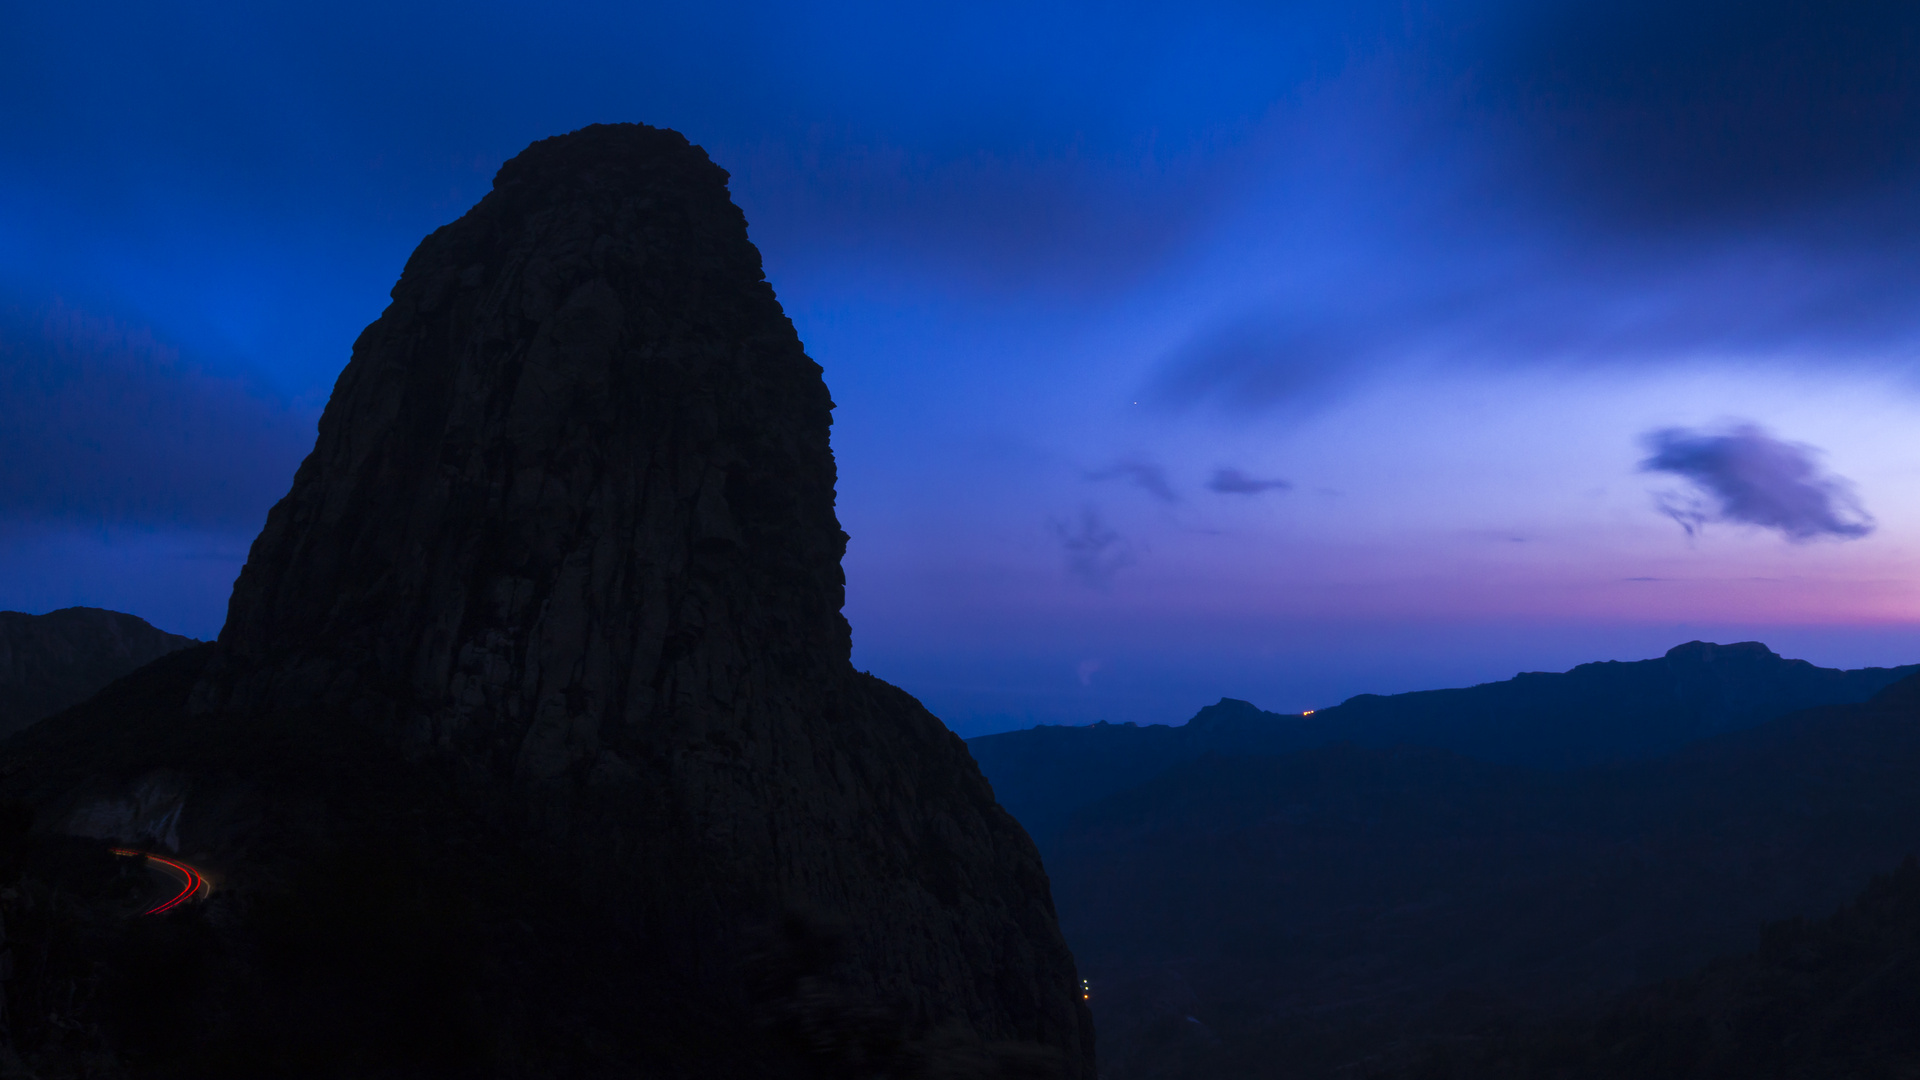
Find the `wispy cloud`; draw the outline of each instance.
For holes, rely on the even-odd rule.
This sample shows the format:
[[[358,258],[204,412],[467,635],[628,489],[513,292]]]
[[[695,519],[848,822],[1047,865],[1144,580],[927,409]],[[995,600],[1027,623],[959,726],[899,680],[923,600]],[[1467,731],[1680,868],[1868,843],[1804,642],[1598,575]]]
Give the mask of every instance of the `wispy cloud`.
[[[1259,410],[1281,405],[1310,403],[1333,396],[1357,371],[1372,362],[1381,334],[1375,320],[1320,312],[1292,317],[1262,307],[1202,328],[1163,359],[1162,369],[1147,393],[1177,408],[1212,401],[1236,410]]]
[[[1107,588],[1120,570],[1136,561],[1133,546],[1105,522],[1095,509],[1089,507],[1082,510],[1077,522],[1053,522],[1053,529],[1065,551],[1069,572],[1086,584],[1095,588]]]
[[[1115,479],[1124,479],[1162,502],[1175,503],[1181,499],[1158,464],[1131,459],[1117,462],[1105,468],[1087,473],[1085,477],[1088,481],[1099,482]]]
[[[1847,479],[1824,472],[1818,461],[1820,450],[1807,444],[1778,440],[1758,425],[1743,422],[1717,434],[1675,427],[1648,432],[1642,440],[1652,454],[1640,464],[1643,471],[1672,473],[1691,482],[1694,491],[1657,493],[1655,506],[1694,536],[1710,521],[1742,523],[1775,530],[1790,540],[1803,542],[1822,537],[1856,539],[1872,533],[1876,523],[1859,503]]]
[[[252,531],[288,485],[302,456],[313,444],[312,420],[232,379],[216,377],[192,365],[147,332],[55,303],[38,311],[0,305],[0,524],[31,522]]]
[[[1293,486],[1289,481],[1278,479],[1261,479],[1253,477],[1234,467],[1222,467],[1217,469],[1207,485],[1208,489],[1218,493],[1248,495],[1258,494],[1271,490],[1287,490]]]

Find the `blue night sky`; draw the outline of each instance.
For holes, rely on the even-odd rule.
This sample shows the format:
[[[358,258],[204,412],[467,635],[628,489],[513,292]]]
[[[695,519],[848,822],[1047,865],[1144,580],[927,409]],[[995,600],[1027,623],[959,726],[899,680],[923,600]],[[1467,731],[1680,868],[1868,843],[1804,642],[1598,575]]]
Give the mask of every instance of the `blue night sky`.
[[[215,635],[250,539],[306,452],[333,381],[417,241],[484,195],[497,166],[532,140],[604,120],[676,127],[728,169],[777,292],[833,390],[856,664],[911,690],[964,735],[1040,722],[1176,721],[1225,694],[1277,710],[1658,653],[1688,638],[1764,640],[1784,653],[1840,667],[1920,661],[1920,63],[1920,9],[1908,4],[1690,0],[1019,4],[131,4],[0,5],[0,609],[110,606],[200,638]]]

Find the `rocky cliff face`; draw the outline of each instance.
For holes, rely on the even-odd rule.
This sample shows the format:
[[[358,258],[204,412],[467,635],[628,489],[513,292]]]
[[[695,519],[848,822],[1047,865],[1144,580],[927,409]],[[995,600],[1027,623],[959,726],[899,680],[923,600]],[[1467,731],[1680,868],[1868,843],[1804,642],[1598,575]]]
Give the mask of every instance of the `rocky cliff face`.
[[[194,644],[193,639],[161,631],[136,616],[99,609],[74,607],[37,616],[16,612],[0,612],[0,736],[6,735],[87,698],[108,683],[168,653]]]
[[[429,236],[408,263],[387,310],[360,338],[321,421],[318,443],[256,542],[233,594],[228,621],[189,711],[265,725],[351,725],[376,733],[415,760],[448,767],[485,817],[541,844],[655,947],[659,963],[692,986],[723,987],[747,928],[797,913],[841,927],[854,992],[902,1011],[911,1029],[1057,1047],[1073,1076],[1092,1077],[1090,1026],[1034,845],[994,799],[962,743],[908,695],[850,668],[827,388],[776,301],[720,169],[676,133],[635,125],[598,126],[535,144],[501,169],[492,192],[464,217]]]

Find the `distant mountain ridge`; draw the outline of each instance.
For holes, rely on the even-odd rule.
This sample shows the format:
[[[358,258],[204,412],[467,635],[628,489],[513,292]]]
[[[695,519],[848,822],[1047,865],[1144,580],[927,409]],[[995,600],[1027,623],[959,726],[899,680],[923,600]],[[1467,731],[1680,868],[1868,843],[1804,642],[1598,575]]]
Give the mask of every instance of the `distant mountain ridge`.
[[[37,615],[8,611],[0,612],[0,738],[90,697],[107,684],[167,654],[198,643],[194,639],[161,631],[137,616],[98,608],[72,607]]]
[[[1312,717],[1327,736],[1372,745],[1407,743],[1436,746],[1488,761],[1552,768],[1570,768],[1653,757],[1710,736],[1752,727],[1788,713],[1823,705],[1860,703],[1920,668],[1920,663],[1892,668],[1832,669],[1781,657],[1759,641],[1720,645],[1694,640],[1669,650],[1662,658],[1633,662],[1607,661],[1580,665],[1564,673],[1522,673],[1509,680],[1460,689],[1424,691],[1388,696],[1360,695]]]
[[[1207,754],[1274,754],[1343,742],[1372,747],[1407,745],[1446,750],[1491,763],[1565,769],[1650,758],[1713,735],[1750,728],[1791,712],[1822,705],[1862,703],[1920,666],[1839,670],[1783,658],[1758,641],[1722,645],[1695,640],[1675,647],[1658,659],[1586,663],[1563,673],[1524,672],[1508,680],[1464,688],[1381,695],[1364,694],[1309,715],[1275,714],[1233,698],[1203,708],[1184,726],[1099,724],[1083,727],[1048,727],[977,737],[967,742],[999,799],[1044,846],[1075,809],[1146,781],[1176,764]]]

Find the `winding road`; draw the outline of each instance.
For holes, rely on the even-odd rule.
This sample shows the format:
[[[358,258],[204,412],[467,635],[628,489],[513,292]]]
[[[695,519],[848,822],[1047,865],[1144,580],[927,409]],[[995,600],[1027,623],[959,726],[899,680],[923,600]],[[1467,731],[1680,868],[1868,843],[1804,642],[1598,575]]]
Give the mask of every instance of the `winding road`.
[[[156,854],[125,848],[115,848],[112,853],[125,857],[143,857],[151,868],[156,868],[180,884],[182,891],[171,898],[147,910],[142,914],[151,915],[162,914],[192,900],[202,899],[211,892],[211,885],[203,874],[191,865]]]

